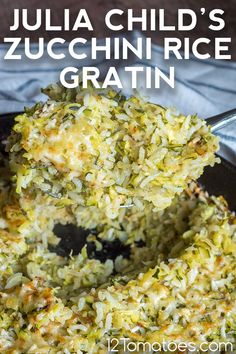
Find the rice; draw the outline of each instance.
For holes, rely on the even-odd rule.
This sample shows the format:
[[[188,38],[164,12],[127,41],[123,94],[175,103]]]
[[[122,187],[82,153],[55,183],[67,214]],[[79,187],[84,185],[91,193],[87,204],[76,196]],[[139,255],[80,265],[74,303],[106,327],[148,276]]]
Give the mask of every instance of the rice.
[[[81,215],[80,224],[89,227],[97,226],[98,220],[115,219],[122,213],[121,208],[136,204],[141,210],[151,203],[155,211],[164,209],[170,205],[174,197],[182,192],[190,182],[200,176],[205,166],[214,164],[218,160],[215,156],[215,152],[218,148],[218,139],[211,132],[205,121],[195,115],[187,117],[177,112],[146,101],[138,96],[127,98],[112,90],[83,89],[79,87],[75,90],[64,89],[54,85],[44,91],[50,96],[46,103],[35,107],[18,116],[8,143],[11,168],[15,173],[17,192],[21,194],[28,189],[38,191],[71,204],[76,217],[78,206],[85,209],[84,213],[90,214],[84,221]],[[91,206],[93,210],[89,213]]]
[[[48,250],[40,236],[40,231],[36,237],[34,218],[26,222],[28,226],[22,227],[5,220],[8,227],[0,230],[1,251],[4,256],[1,266],[0,293],[1,322],[0,341],[1,352],[64,353],[75,353],[79,352],[92,353],[106,352],[108,338],[121,338],[125,335],[135,342],[165,342],[174,341],[195,342],[197,347],[202,341],[231,341],[235,344],[236,302],[235,282],[236,271],[236,222],[234,214],[230,213],[223,198],[209,197],[192,183],[190,189],[174,199],[171,206],[163,211],[154,211],[151,205],[143,211],[133,208],[127,210],[120,227],[112,230],[114,237],[119,237],[120,231],[128,235],[123,238],[123,243],[132,245],[130,258],[125,260],[125,267],[117,267],[115,276],[113,262],[109,260],[103,263],[96,259],[89,259],[85,248],[76,256],[64,258]],[[6,183],[1,183],[1,192],[6,198],[1,200],[1,216],[4,220],[4,211],[14,195],[12,189],[6,189]],[[111,226],[106,225],[99,230],[103,237],[110,239]],[[133,241],[141,239],[145,242],[141,247]],[[121,264],[123,259],[119,257],[115,263]]]
[[[214,153],[219,144],[204,122],[195,116],[186,117],[144,101],[136,96],[126,99],[112,91],[66,90],[56,85],[47,89],[50,100],[19,117],[9,141],[10,163],[0,158],[0,353],[40,353],[65,354],[73,353],[106,354],[108,349],[108,339],[115,338],[120,342],[124,336],[136,343],[194,342],[198,350],[201,342],[232,342],[235,347],[236,317],[236,216],[229,211],[225,200],[221,197],[210,197],[191,180],[197,178],[205,166],[216,161]],[[63,257],[52,251],[59,241],[53,230],[57,223],[77,225],[96,229],[87,236],[87,242],[94,242],[97,251],[101,251],[103,243],[117,240],[131,251],[129,256],[120,255],[114,259],[99,260],[95,257],[89,257],[87,247],[83,247],[79,253]],[[72,147],[63,153],[70,136],[74,137]],[[76,160],[75,148],[79,150],[81,158]],[[56,151],[50,153],[52,146]]]

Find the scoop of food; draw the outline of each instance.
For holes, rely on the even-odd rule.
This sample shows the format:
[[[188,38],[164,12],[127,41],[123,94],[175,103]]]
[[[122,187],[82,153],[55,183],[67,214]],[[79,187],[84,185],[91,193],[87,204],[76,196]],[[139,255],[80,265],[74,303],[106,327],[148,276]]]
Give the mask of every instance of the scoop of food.
[[[5,353],[42,352],[64,352],[103,353],[111,338],[116,338],[120,344],[127,333],[134,343],[163,343],[163,348],[169,343],[193,343],[198,351],[203,340],[206,345],[223,339],[233,346],[236,342],[232,336],[235,329],[235,292],[236,222],[234,213],[230,213],[223,197],[210,197],[190,180],[198,178],[206,165],[213,165],[217,160],[214,154],[219,144],[204,121],[195,116],[186,117],[137,97],[126,98],[113,91],[69,90],[54,85],[46,90],[50,99],[17,117],[13,132],[8,140],[9,162],[5,155],[0,156],[0,310],[1,319],[0,351]],[[66,224],[89,227],[84,247],[63,257],[55,252],[58,241],[57,235],[67,240],[65,228],[61,236],[57,233],[58,227]]]
[[[194,115],[185,116],[173,110],[164,108],[159,105],[151,103],[138,96],[125,97],[113,90],[94,90],[91,86],[87,89],[66,89],[59,85],[51,85],[44,91],[50,97],[45,104],[39,104],[17,117],[13,132],[9,139],[10,162],[16,178],[17,192],[21,193],[27,188],[39,190],[55,198],[63,200],[64,205],[72,204],[86,207],[93,206],[105,213],[111,219],[116,218],[122,208],[134,206],[141,210],[150,202],[155,210],[162,210],[170,205],[174,197],[183,191],[191,180],[195,180],[202,174],[204,166],[213,165],[216,161],[215,153],[218,148],[218,140],[211,132],[205,121]]]

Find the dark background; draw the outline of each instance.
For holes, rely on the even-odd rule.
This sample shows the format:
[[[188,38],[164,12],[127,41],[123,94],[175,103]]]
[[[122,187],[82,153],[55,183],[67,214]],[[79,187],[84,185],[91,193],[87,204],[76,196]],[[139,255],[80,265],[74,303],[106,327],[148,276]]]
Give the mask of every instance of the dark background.
[[[104,16],[107,11],[113,8],[119,8],[123,10],[130,8],[137,10],[144,8],[165,8],[167,16],[166,24],[172,25],[176,24],[176,14],[178,8],[190,8],[196,11],[200,10],[201,7],[205,7],[207,12],[212,9],[216,8],[220,8],[224,10],[225,14],[224,18],[226,22],[225,28],[219,32],[210,31],[208,28],[209,23],[206,15],[200,16],[197,28],[190,32],[180,32],[176,33],[172,32],[160,32],[144,33],[151,36],[154,43],[163,44],[163,37],[168,36],[182,38],[189,35],[192,40],[201,37],[215,38],[215,36],[220,37],[232,37],[232,42],[230,46],[230,51],[232,55],[232,59],[236,60],[236,0],[142,0],[51,0],[0,0],[1,9],[0,16],[0,41],[3,42],[3,38],[15,36],[20,37],[31,37],[35,42],[39,36],[43,37],[47,40],[56,36],[64,38],[69,41],[75,37],[84,37],[89,39],[91,36],[98,37],[104,37],[110,35],[104,24]],[[10,32],[9,29],[13,22],[13,8],[25,8],[29,9],[32,15],[32,22],[34,18],[36,8],[44,9],[49,8],[53,10],[53,24],[62,24],[63,9],[68,7],[71,11],[73,19],[81,8],[86,8],[92,22],[94,29],[93,33],[86,30],[81,30],[77,32],[67,32],[63,33],[59,32],[45,32],[43,29],[36,32],[29,32],[22,29],[16,32]],[[214,53],[214,45],[211,44],[210,54]],[[126,23],[125,14],[122,19],[124,26]]]

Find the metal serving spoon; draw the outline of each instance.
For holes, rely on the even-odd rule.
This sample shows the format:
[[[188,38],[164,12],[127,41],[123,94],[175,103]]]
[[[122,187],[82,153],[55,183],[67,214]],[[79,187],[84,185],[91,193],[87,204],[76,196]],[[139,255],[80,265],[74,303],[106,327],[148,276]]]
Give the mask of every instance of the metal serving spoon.
[[[232,109],[232,110],[225,112],[219,114],[208,118],[206,119],[209,126],[210,125],[212,127],[212,131],[213,133],[226,126],[236,121],[236,109]]]
[[[213,133],[226,126],[232,124],[230,123],[236,122],[236,108],[225,112],[224,112],[214,116],[212,116],[206,119],[208,125],[212,126],[212,131]],[[6,138],[7,138],[14,123],[14,118],[19,114],[21,114],[21,112],[15,112],[13,113],[9,113],[0,115],[0,141],[1,141]]]
[[[101,260],[103,262],[107,259],[115,259],[118,255],[123,254],[125,258],[129,257],[129,249],[116,242],[104,242],[102,251],[97,252],[93,243],[87,243],[87,235],[92,231],[78,228],[73,225],[62,225],[58,224],[55,228],[54,232],[61,240],[58,245],[51,250],[62,256],[68,256],[73,250],[73,254],[78,254],[86,243],[89,257]],[[236,168],[221,157],[221,164],[216,164],[213,169],[207,167],[199,181],[202,186],[211,194],[216,195],[223,195],[229,203],[231,210],[236,210],[236,191],[233,187],[236,176]],[[227,112],[208,118],[207,121],[212,127],[212,131],[215,132],[223,127],[236,121],[236,108]],[[11,114],[0,115],[0,152],[4,152],[4,144],[1,144],[8,136],[14,123],[14,119],[19,113],[9,113]]]

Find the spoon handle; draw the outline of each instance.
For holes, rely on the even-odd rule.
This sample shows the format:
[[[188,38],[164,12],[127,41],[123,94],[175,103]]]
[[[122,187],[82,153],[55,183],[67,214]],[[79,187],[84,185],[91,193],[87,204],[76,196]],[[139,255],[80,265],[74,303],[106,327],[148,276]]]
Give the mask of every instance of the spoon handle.
[[[232,110],[218,114],[218,115],[207,118],[207,124],[212,126],[212,132],[214,132],[234,122],[236,122],[236,109],[232,109]]]

